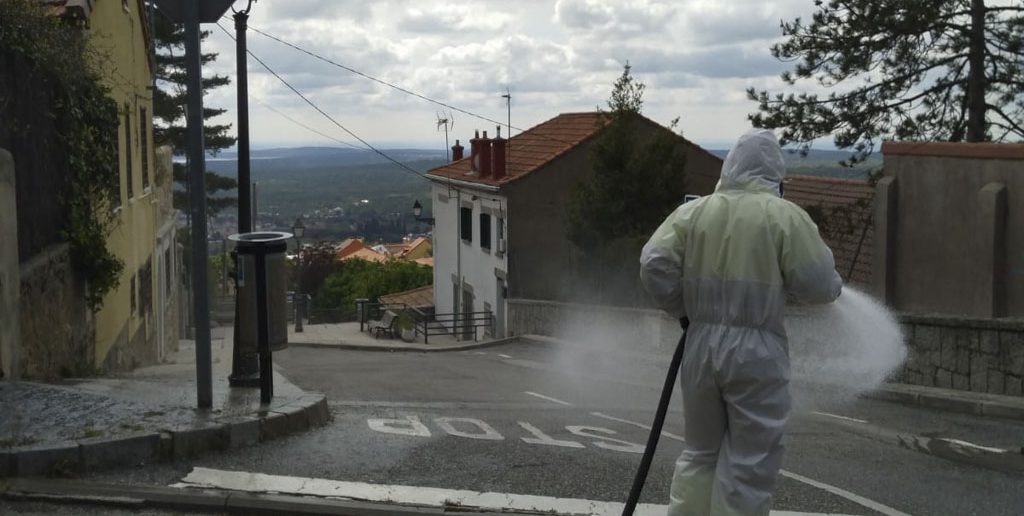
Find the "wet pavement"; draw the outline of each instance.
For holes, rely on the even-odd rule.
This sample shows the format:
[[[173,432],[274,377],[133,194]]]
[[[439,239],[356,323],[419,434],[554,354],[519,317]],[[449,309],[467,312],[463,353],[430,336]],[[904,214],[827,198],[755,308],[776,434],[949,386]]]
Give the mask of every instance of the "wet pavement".
[[[123,463],[149,462],[181,455],[248,444],[319,424],[327,420],[326,401],[322,394],[306,392],[278,373],[274,372],[274,398],[270,404],[261,405],[259,388],[231,388],[227,380],[231,367],[231,336],[229,328],[212,341],[213,370],[213,407],[205,410],[198,409],[194,342],[182,340],[179,350],[165,358],[163,363],[108,377],[71,379],[58,383],[0,382],[0,476],[47,474],[52,463],[71,461],[77,470],[89,464],[107,467],[119,465],[99,447],[128,443],[133,452],[125,454]]]

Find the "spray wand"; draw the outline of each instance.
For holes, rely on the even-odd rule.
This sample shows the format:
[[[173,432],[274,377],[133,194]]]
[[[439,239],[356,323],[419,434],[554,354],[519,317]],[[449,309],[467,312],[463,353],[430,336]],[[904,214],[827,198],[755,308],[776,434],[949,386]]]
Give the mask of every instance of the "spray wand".
[[[629,516],[633,515],[648,474],[655,450],[659,440],[678,371],[681,365],[689,322],[688,318],[684,317],[679,320],[683,331],[671,360],[670,364],[648,440],[630,492],[623,509],[622,516]]]

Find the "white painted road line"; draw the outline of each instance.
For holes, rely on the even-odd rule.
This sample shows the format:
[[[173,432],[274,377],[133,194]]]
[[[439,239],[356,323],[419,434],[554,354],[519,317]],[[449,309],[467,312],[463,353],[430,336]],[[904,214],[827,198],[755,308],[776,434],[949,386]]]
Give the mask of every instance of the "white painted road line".
[[[512,357],[508,355],[499,353],[498,356],[507,359],[511,359]]]
[[[196,467],[179,483],[171,485],[178,488],[210,488],[262,493],[270,492],[286,494],[325,497],[338,497],[354,500],[431,507],[450,507],[471,508],[481,510],[499,510],[503,509],[520,511],[551,512],[562,514],[586,514],[598,516],[618,516],[622,511],[624,503],[504,493],[488,492],[394,485],[387,485],[220,470]],[[664,516],[667,505],[639,504],[635,514],[641,516]],[[772,511],[771,516],[843,516],[834,514],[781,511]]]
[[[781,475],[823,490],[858,504],[876,511],[886,516],[910,516],[910,515],[838,487],[814,480],[804,476],[784,470],[780,470]],[[650,430],[649,426],[643,424],[594,412],[593,415],[643,428]],[[680,442],[685,442],[683,438],[663,431],[662,435],[676,440]]]
[[[813,410],[812,414],[848,421],[865,424],[869,421],[860,419],[844,416],[829,413],[814,411]]]
[[[652,427],[646,425],[604,414],[599,412],[592,412],[591,414],[598,417],[638,427],[650,431]],[[666,431],[662,431],[661,435],[674,439],[680,442],[685,442],[683,438],[679,436]]]
[[[911,516],[908,514],[897,510],[893,508],[866,498],[846,490],[821,482],[784,470],[779,472],[784,476],[826,491],[876,511],[886,516]]]
[[[567,402],[554,398],[533,392],[529,391],[524,391],[525,394],[549,401],[566,406],[571,406],[571,404]]]
[[[940,438],[938,439],[952,444],[961,446],[985,451],[997,453],[1005,453],[1009,450],[998,448],[990,447],[979,445],[966,441],[958,439],[948,438]]]

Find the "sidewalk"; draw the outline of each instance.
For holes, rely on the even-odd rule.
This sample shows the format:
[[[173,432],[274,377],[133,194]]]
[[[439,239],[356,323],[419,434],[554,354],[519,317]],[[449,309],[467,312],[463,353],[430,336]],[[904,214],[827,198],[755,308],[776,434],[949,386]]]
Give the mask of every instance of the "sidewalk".
[[[65,380],[58,384],[23,382],[0,382],[0,476],[28,476],[78,473],[107,468],[165,461],[194,456],[210,450],[220,450],[249,445],[324,424],[330,417],[323,394],[306,392],[274,372],[274,399],[267,407],[260,404],[258,388],[230,388],[227,379],[231,366],[231,337],[228,329],[215,330],[212,346],[213,366],[213,408],[207,411],[197,410],[195,350],[193,341],[181,341],[180,349],[161,364],[110,377]]]
[[[333,324],[304,324],[303,332],[295,333],[293,324],[289,326],[288,341],[290,346],[315,347],[371,351],[410,351],[429,352],[466,350],[499,345],[515,341],[515,338],[496,339],[482,335],[476,340],[457,340],[451,335],[433,335],[429,337],[429,344],[424,344],[422,335],[416,342],[406,342],[397,337],[391,338],[384,336],[376,338],[366,331],[360,331],[360,325],[357,321]]]

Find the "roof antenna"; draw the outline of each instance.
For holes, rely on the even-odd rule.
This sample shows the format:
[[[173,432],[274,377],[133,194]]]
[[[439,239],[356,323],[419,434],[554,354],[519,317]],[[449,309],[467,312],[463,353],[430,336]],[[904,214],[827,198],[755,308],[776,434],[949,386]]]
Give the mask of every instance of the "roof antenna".
[[[454,127],[454,118],[450,112],[445,116],[443,118],[441,113],[437,113],[436,129],[439,131],[442,126],[444,126],[446,146],[445,144],[446,152],[446,162],[450,161],[449,132],[450,129]]]
[[[507,115],[507,135],[506,137],[509,141],[506,147],[506,163],[510,163],[511,147],[511,139],[512,135],[511,130],[511,95],[508,86],[506,86],[506,93],[500,97],[506,99]],[[500,130],[499,135],[500,137]]]

